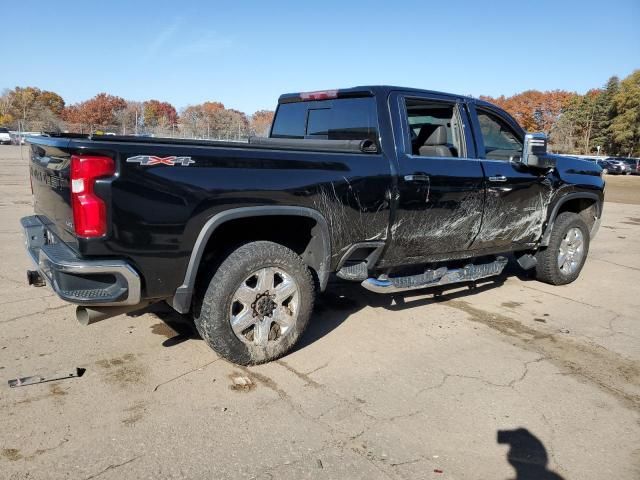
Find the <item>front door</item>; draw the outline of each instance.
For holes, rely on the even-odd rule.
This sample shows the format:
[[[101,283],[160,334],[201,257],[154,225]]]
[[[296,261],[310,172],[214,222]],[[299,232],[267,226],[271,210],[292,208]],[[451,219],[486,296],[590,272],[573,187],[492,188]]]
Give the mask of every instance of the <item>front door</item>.
[[[523,133],[497,111],[487,108],[477,108],[471,106],[471,116],[486,181],[486,198],[481,229],[471,249],[499,248],[504,247],[506,251],[519,245],[534,243],[539,237],[546,217],[546,212],[552,191],[551,182],[544,171],[527,167],[519,163],[523,148]]]
[[[406,96],[397,93],[390,98],[394,124],[402,127],[395,132],[397,159],[397,184],[395,212],[391,227],[390,244],[380,261],[380,266],[394,266],[432,261],[451,252],[459,252],[467,250],[480,230],[484,199],[484,178],[480,160],[474,158],[474,147],[469,134],[465,134],[467,117],[456,101],[446,96]]]

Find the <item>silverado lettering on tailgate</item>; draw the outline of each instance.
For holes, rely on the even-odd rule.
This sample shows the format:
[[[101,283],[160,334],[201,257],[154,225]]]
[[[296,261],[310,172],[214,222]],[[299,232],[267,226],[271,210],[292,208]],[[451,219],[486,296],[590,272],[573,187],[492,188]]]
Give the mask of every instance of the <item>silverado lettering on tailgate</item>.
[[[57,190],[65,188],[68,188],[69,184],[68,180],[62,177],[55,175],[46,173],[46,172],[33,168],[32,167],[31,174],[32,178],[51,187],[52,189]]]

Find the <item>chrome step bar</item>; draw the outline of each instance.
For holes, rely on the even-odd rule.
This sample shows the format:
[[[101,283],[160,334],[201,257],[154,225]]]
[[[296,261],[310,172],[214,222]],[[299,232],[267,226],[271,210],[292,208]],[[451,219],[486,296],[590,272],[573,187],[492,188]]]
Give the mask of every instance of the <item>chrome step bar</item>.
[[[426,288],[457,283],[476,281],[480,279],[498,275],[503,271],[508,261],[506,257],[497,257],[495,261],[489,263],[476,265],[472,264],[467,265],[462,268],[452,269],[445,267],[441,267],[435,270],[427,270],[423,274],[401,277],[387,277],[385,274],[377,278],[369,278],[363,281],[361,285],[368,290],[377,293],[392,293]]]

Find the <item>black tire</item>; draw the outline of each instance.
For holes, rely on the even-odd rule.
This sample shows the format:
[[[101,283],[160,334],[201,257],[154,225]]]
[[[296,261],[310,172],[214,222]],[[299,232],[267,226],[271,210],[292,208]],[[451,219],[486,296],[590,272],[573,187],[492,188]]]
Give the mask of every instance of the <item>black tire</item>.
[[[201,299],[195,299],[194,318],[195,325],[202,338],[216,353],[237,364],[244,365],[253,365],[272,361],[286,354],[294,345],[305,330],[313,309],[315,294],[314,282],[311,273],[300,257],[292,250],[282,245],[267,241],[258,241],[245,244],[234,250],[221,264],[212,277],[208,287]],[[231,326],[231,314],[235,292],[251,274],[267,267],[281,269],[294,279],[298,288],[297,318],[289,333],[277,342],[268,341],[266,346],[245,343],[237,337]]]
[[[535,269],[535,276],[537,280],[554,285],[562,285],[570,283],[577,279],[583,267],[588,255],[590,239],[589,228],[578,214],[570,212],[562,212],[557,217],[553,225],[548,247],[539,250],[536,254],[537,265]],[[569,274],[562,271],[558,265],[558,255],[560,250],[560,246],[567,233],[572,228],[578,228],[582,232],[583,240],[583,253],[575,271]]]

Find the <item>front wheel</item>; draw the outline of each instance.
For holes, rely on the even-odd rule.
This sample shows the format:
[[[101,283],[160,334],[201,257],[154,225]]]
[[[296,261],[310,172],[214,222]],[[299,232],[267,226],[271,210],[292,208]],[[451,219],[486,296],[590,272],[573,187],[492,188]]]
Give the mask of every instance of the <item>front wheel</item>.
[[[283,245],[266,241],[258,241],[245,244],[234,251],[225,259],[213,276],[200,304],[194,310],[195,325],[202,337],[212,349],[222,356],[237,364],[246,365],[263,363],[279,358],[291,349],[305,329],[313,308],[315,289],[310,271],[297,254]]]
[[[570,212],[564,212],[558,215],[553,225],[548,247],[538,251],[536,255],[537,264],[535,273],[538,280],[554,285],[561,285],[570,283],[577,279],[585,263],[589,248],[590,235],[588,227],[578,214]]]

